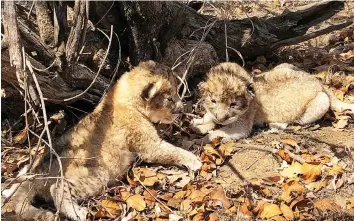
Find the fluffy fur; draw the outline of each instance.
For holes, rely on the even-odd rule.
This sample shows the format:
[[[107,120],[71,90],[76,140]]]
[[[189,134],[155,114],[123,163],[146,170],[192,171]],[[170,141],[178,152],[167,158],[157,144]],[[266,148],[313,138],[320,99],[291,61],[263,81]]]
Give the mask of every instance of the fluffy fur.
[[[193,119],[192,126],[195,131],[203,134],[209,132],[204,141],[209,141],[218,136],[228,139],[238,139],[246,137],[250,134],[253,125],[267,123],[273,129],[284,129],[289,123],[297,123],[301,125],[312,123],[320,119],[331,108],[337,111],[349,110],[354,114],[354,104],[343,103],[335,97],[331,91],[324,86],[314,77],[290,64],[285,63],[277,66],[272,70],[257,76],[253,79],[243,68],[236,64],[232,63],[223,63],[209,70],[207,81],[200,85],[201,96],[203,105],[207,112],[202,119]],[[226,125],[217,130],[213,130],[216,124]]]
[[[53,199],[59,211],[73,220],[86,220],[87,209],[79,205],[79,200],[91,196],[101,193],[107,185],[111,185],[117,178],[121,178],[127,171],[137,156],[147,162],[184,166],[193,171],[198,170],[201,166],[200,160],[192,153],[177,147],[161,139],[151,122],[171,123],[175,117],[182,109],[182,104],[176,93],[175,83],[171,74],[165,66],[150,61],[141,63],[131,71],[124,74],[93,112],[89,114],[67,133],[56,142],[55,146],[63,150],[60,154],[65,178],[64,186],[56,179],[36,179],[32,181],[25,181],[20,185],[16,184],[2,195],[6,196],[11,194],[15,187],[19,187],[8,203],[15,211],[19,215],[26,220],[54,220],[54,214],[50,211],[33,207],[31,203],[34,196],[38,195],[48,200]],[[60,176],[58,163],[54,157],[51,167],[49,167],[49,155],[42,159],[38,166],[31,172],[35,174],[41,174],[51,177]]]

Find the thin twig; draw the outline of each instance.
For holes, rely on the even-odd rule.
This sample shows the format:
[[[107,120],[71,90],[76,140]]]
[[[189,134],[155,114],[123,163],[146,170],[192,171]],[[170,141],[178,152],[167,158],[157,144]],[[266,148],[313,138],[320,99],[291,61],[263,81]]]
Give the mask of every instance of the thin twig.
[[[227,32],[227,28],[226,21],[224,21],[224,26],[225,40],[225,48],[226,62],[230,62],[229,61],[228,49],[227,51],[228,47]]]
[[[115,2],[116,1],[113,1],[111,6],[110,7],[101,18],[94,26],[96,26],[102,21],[112,8]]]
[[[28,168],[29,172],[30,171],[36,159],[39,152],[39,148],[42,141],[42,138],[45,132],[45,129],[43,129],[39,137],[39,138],[36,148],[34,155],[30,162],[30,164]],[[31,154],[30,152],[30,156],[32,156]]]
[[[99,68],[99,69],[96,74],[94,78],[88,87],[82,92],[72,97],[63,99],[64,100],[50,99],[46,99],[48,100],[52,100],[65,102],[70,101],[74,99],[76,99],[80,97],[86,93],[93,85],[97,79],[101,71],[108,56],[111,46],[113,34],[113,25],[111,25],[111,31],[109,41],[108,48],[107,46],[106,53],[104,59]]]
[[[270,147],[268,147],[264,145],[245,144],[236,144],[235,147],[244,149],[244,148],[248,149],[252,149],[257,150],[270,152],[274,154],[277,154],[278,152],[278,150]],[[285,149],[283,150],[292,158],[302,164],[304,164],[306,161],[298,155],[294,154],[289,151]]]
[[[32,68],[37,71],[41,72],[45,72],[51,68],[52,67],[53,67],[56,62],[58,58],[56,57],[52,63],[47,67],[43,69],[41,69],[37,68],[32,65]]]
[[[29,19],[32,11],[35,3],[37,1],[33,1],[27,16],[27,19]]]
[[[328,27],[305,35],[287,39],[277,42],[270,47],[270,50],[273,50],[283,46],[286,46],[291,44],[295,44],[314,38],[321,35],[326,34],[330,32],[344,28],[354,23],[352,22],[354,21],[349,21],[336,25],[332,25]]]
[[[56,156],[60,170],[61,179],[62,189],[62,193],[64,193],[64,178],[62,162],[61,163],[60,157],[55,150],[52,145],[52,143],[50,131],[48,125],[48,120],[46,112],[46,109],[44,101],[44,97],[37,79],[35,74],[33,70],[30,62],[26,59],[26,64],[32,75],[32,77],[36,86],[37,91],[39,95],[42,108],[43,117],[44,121],[44,126],[46,133],[50,150],[50,152]],[[62,200],[60,200],[60,205],[56,205],[58,206],[56,207],[58,210],[56,215],[59,215],[60,208],[61,206]],[[50,165],[48,169],[50,170]],[[62,194],[63,196],[65,195],[63,194]]]
[[[87,114],[88,112],[82,110],[71,106],[70,105],[66,105],[66,107],[71,108],[73,109],[81,112]]]
[[[196,51],[200,46],[202,42],[203,42],[210,31],[212,27],[213,27],[217,20],[216,19],[210,24],[207,23],[211,20],[212,20],[212,18],[207,21],[206,26],[203,27],[204,30],[200,40],[199,40],[198,44],[194,47],[193,48],[190,53],[187,62],[187,67],[182,77],[178,77],[178,79],[182,82],[178,85],[177,90],[178,92],[182,86],[182,85],[184,86],[183,88],[182,95],[179,97],[182,99],[184,98],[187,91],[190,93],[187,82],[186,81],[187,74],[194,60]],[[192,34],[193,35],[194,31]]]
[[[111,79],[109,85],[104,91],[99,102],[101,102],[105,95],[112,85],[115,79],[118,72],[121,61],[121,46],[119,37],[117,33],[115,31],[114,33],[118,41],[119,50],[118,53],[118,59],[117,64],[114,70],[113,69],[113,74]],[[99,29],[98,30],[105,34],[104,32]],[[107,38],[109,37],[106,34]]]
[[[237,53],[241,59],[243,63],[242,67],[246,66],[245,65],[245,61],[241,53],[237,50],[233,48],[228,46],[227,48],[231,49]]]

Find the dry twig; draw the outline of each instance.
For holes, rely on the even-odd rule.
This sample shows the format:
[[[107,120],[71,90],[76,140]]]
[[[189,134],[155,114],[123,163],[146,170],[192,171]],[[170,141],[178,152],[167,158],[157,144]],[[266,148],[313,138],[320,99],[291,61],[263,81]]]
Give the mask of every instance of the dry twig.
[[[261,151],[265,151],[275,154],[279,153],[277,152],[279,151],[273,148],[263,145],[245,144],[244,144],[236,144],[235,146],[236,148],[260,150]],[[288,150],[284,149],[285,152],[292,158],[302,164],[304,164],[306,161],[298,155],[292,153]]]

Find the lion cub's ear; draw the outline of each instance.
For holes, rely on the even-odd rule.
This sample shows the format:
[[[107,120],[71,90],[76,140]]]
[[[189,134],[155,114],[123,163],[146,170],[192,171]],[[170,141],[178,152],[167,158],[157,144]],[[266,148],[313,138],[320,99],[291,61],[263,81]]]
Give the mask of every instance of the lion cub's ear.
[[[150,71],[154,71],[155,70],[157,65],[156,62],[152,61],[153,60],[150,60],[146,61],[141,61],[139,64],[139,66],[145,69]]]
[[[161,89],[163,85],[163,80],[158,80],[157,82],[149,83],[143,90],[141,94],[141,97],[145,100],[151,100]]]

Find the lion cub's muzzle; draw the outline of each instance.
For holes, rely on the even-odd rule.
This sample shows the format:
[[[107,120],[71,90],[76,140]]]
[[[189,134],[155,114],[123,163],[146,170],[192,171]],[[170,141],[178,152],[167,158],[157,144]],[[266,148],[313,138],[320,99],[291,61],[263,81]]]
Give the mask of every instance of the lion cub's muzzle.
[[[183,113],[184,107],[182,101],[178,100],[180,101],[177,101],[175,105],[176,105],[174,112],[175,114],[179,114]]]

